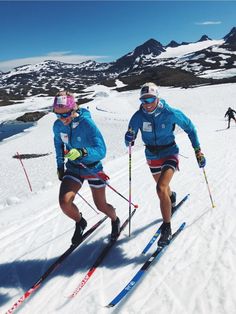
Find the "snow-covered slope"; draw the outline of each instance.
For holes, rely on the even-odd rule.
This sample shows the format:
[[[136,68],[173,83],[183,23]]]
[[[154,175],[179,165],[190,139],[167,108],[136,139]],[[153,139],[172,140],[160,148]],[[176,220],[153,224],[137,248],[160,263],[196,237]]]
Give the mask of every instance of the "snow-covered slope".
[[[20,308],[18,313],[50,314],[57,313],[79,313],[83,314],[112,313],[179,314],[234,313],[236,306],[236,248],[236,225],[235,221],[236,193],[236,185],[234,171],[236,164],[235,138],[236,134],[236,123],[227,131],[224,114],[229,105],[233,107],[236,96],[235,84],[183,89],[160,88],[161,95],[169,104],[182,110],[190,117],[197,127],[203,152],[207,159],[206,171],[209,184],[216,207],[212,208],[206,184],[202,170],[198,168],[193,151],[187,135],[183,132],[177,132],[176,139],[180,147],[180,171],[176,173],[172,182],[172,189],[176,191],[178,199],[190,192],[190,199],[172,220],[173,231],[184,221],[188,224],[184,231],[168,250],[158,263],[151,267],[142,281],[129,297],[115,309],[103,308],[129,280],[140,267],[145,259],[140,253],[157,228],[161,217],[153,179],[144,159],[143,146],[139,138],[132,151],[132,200],[140,206],[132,220],[131,237],[128,237],[128,229],[124,231],[116,245],[90,280],[72,301],[67,298],[80,282],[102,248],[110,232],[110,222],[108,221],[44,282],[38,291],[29,298]],[[75,224],[60,211],[57,201],[59,185],[57,179],[51,127],[55,117],[51,112],[39,121],[37,126],[19,136],[3,141],[0,145],[1,162],[0,167],[1,178],[0,187],[1,202],[0,211],[0,312],[5,313],[42,274],[61,253],[68,248]],[[123,143],[123,138],[129,118],[139,106],[138,91],[118,93],[111,89],[94,87],[92,91],[101,93],[88,105],[94,119],[104,135],[108,149],[108,154],[104,164],[105,171],[111,176],[110,184],[128,197],[128,155]],[[111,190],[107,188],[107,200],[115,206],[122,221],[128,216],[128,204]],[[22,168],[18,160],[11,158],[17,151],[21,154],[32,153],[52,153],[47,156],[23,160],[31,182],[33,193],[29,189]],[[103,216],[92,211],[78,196],[76,202],[81,209],[90,226]],[[25,108],[48,106],[51,100],[43,98],[31,98],[31,102],[24,104]],[[0,121],[13,115],[15,108],[6,106],[4,111],[0,111]],[[93,205],[88,186],[86,183],[80,192]]]

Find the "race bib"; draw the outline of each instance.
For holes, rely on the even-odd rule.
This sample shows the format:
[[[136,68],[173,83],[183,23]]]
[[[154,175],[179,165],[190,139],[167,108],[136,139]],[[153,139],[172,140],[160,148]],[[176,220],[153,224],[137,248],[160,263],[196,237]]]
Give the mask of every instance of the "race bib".
[[[152,123],[150,122],[143,122],[143,128],[142,126],[143,131],[148,132],[152,132]]]
[[[60,133],[61,140],[64,141],[62,142],[68,144],[69,143],[68,134],[64,133]]]

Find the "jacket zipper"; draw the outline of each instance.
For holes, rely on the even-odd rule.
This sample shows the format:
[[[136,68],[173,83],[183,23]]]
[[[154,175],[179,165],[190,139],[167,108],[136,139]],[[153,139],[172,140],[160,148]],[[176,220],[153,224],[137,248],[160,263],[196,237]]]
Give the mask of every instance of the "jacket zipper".
[[[152,117],[153,123],[153,128],[154,136],[155,144],[157,145],[156,133],[155,130],[156,128],[155,121],[154,117]]]

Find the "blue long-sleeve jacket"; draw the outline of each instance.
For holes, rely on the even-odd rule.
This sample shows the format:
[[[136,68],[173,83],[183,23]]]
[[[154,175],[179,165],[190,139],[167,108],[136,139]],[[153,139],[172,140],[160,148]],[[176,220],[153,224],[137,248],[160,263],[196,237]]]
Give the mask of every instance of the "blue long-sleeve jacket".
[[[57,167],[60,168],[64,167],[64,151],[69,150],[73,148],[78,148],[76,149],[85,148],[87,151],[87,155],[74,161],[68,160],[66,164],[67,170],[74,171],[78,174],[83,176],[90,175],[92,171],[94,174],[101,170],[102,170],[102,166],[101,161],[95,166],[90,169],[91,172],[80,167],[79,164],[80,162],[86,165],[92,164],[101,160],[105,157],[106,153],[106,146],[102,135],[92,119],[89,111],[83,108],[81,108],[77,113],[79,114],[78,117],[74,118],[69,125],[64,125],[59,119],[55,121],[53,126],[54,138],[54,144],[56,153],[56,157]]]
[[[164,99],[160,99],[159,105],[157,109],[152,113],[148,113],[141,107],[132,117],[129,123],[128,129],[133,131],[136,138],[138,132],[140,129],[141,133],[142,139],[145,145],[160,146],[169,144],[175,142],[175,137],[174,132],[175,124],[182,128],[187,134],[192,144],[193,148],[199,147],[200,145],[195,127],[189,118],[180,111],[171,107],[166,103]],[[178,154],[179,150],[178,145],[174,145],[163,149],[155,153],[150,152],[146,147],[145,154],[147,159],[160,159],[172,155]]]

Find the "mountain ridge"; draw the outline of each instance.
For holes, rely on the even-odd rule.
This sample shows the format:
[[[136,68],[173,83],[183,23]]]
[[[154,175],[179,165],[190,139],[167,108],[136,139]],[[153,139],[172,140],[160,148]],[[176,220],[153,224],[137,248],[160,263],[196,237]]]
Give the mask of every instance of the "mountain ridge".
[[[0,105],[7,104],[7,100],[21,99],[28,96],[40,94],[53,95],[59,90],[63,88],[67,88],[74,92],[80,93],[88,86],[95,84],[107,84],[115,87],[115,80],[119,79],[129,85],[128,88],[132,89],[135,86],[139,86],[146,80],[152,80],[161,85],[165,85],[187,87],[202,84],[213,84],[227,82],[235,82],[236,78],[236,27],[234,27],[220,40],[215,40],[211,39],[206,35],[202,35],[198,41],[190,43],[182,43],[180,44],[173,40],[169,44],[165,46],[152,37],[131,51],[112,62],[98,62],[93,60],[89,60],[76,64],[65,63],[58,61],[46,60],[37,64],[19,66],[5,73],[0,71]],[[163,76],[159,76],[161,72]]]

